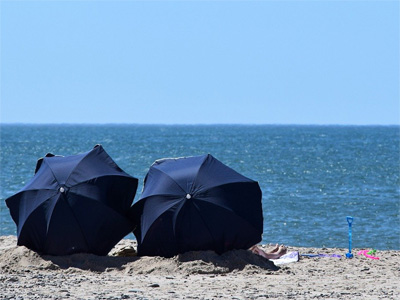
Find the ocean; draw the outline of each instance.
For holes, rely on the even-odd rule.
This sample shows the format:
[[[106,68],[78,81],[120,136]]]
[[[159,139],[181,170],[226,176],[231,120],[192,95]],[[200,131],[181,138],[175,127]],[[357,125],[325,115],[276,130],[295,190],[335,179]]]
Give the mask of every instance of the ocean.
[[[134,201],[138,201],[143,185],[143,180],[151,164],[159,158],[199,155],[209,153],[225,164],[242,174],[259,182],[263,194],[262,198],[264,219],[263,243],[279,243],[293,246],[314,247],[348,247],[348,231],[347,216],[353,216],[352,233],[352,244],[354,248],[400,249],[400,126],[315,126],[285,125],[72,125],[55,125],[1,124],[0,129],[0,235],[16,235],[16,227],[5,204],[5,199],[18,192],[33,175],[37,159],[48,153],[63,155],[71,155],[89,151],[95,144],[102,144],[106,151],[125,172],[139,179],[139,186]],[[126,238],[134,238],[132,233]]]

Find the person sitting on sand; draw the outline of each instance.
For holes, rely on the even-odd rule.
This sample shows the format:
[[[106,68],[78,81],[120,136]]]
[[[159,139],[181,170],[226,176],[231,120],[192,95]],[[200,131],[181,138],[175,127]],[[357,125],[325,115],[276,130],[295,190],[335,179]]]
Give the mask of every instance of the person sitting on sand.
[[[281,257],[283,255],[287,253],[287,249],[284,245],[280,245],[276,244],[276,246],[271,250],[266,252],[256,245],[252,246],[249,250],[253,252],[253,253],[264,257],[268,259],[277,259]]]

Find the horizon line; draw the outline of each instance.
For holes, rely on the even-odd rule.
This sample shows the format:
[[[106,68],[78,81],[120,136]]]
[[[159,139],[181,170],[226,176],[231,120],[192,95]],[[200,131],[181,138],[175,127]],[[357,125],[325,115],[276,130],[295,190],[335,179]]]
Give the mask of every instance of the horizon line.
[[[0,126],[3,125],[97,125],[137,125],[160,126],[393,126],[400,126],[400,124],[379,124],[375,123],[367,124],[352,124],[348,123],[344,124],[338,123],[139,123],[117,122],[92,123],[90,122],[61,122],[57,123],[53,122],[45,122],[41,123],[33,122],[0,122]]]

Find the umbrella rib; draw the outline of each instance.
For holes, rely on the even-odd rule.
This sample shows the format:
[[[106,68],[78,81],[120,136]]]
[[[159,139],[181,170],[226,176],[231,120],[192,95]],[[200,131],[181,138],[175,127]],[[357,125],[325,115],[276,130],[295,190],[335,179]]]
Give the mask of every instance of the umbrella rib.
[[[69,180],[69,179],[73,173],[77,168],[82,161],[86,156],[83,156],[82,158],[71,171],[66,180],[65,181],[66,184]],[[51,164],[47,164],[50,170],[58,185],[60,185],[54,172],[50,165]],[[91,179],[93,178],[91,178],[86,180],[85,181],[85,182]]]
[[[190,190],[192,194],[193,190],[192,189],[195,184],[197,181],[197,179],[200,173],[201,168],[203,167],[206,161],[210,156],[209,154],[205,156],[205,158],[200,165],[200,166],[194,179],[192,185],[191,190]],[[203,190],[198,190],[197,193],[201,192]]]
[[[94,175],[89,178],[86,178],[85,180],[78,183],[76,185],[83,183],[86,183],[91,180],[95,178],[101,178],[109,176],[129,177],[126,173],[121,170],[122,171],[121,174],[110,174]],[[84,159],[87,158],[87,155],[86,155],[82,157],[82,158],[71,171],[67,178],[65,182],[68,182],[70,178],[74,172],[79,166]],[[71,185],[70,187],[72,187]]]
[[[83,156],[71,171],[66,180],[65,179],[66,184],[69,180],[71,176],[78,167],[80,164],[84,159],[85,158],[87,157],[87,152],[86,155]]]
[[[31,219],[32,214],[40,208],[42,204],[48,201],[53,197],[57,194],[55,194],[50,196],[48,198],[43,201],[38,205],[37,205],[30,211],[29,215],[26,219],[25,221],[19,229],[17,227],[18,232],[21,232],[23,228],[27,222],[30,217]],[[48,230],[48,224],[46,224],[46,230]],[[36,191],[34,190],[27,190],[30,191]]]
[[[199,208],[193,200],[193,204],[196,210],[197,210],[200,217],[203,223],[207,229],[208,233],[209,233],[213,240],[214,245],[216,240],[216,239],[212,233],[212,232],[209,227],[208,224],[203,217],[204,216],[200,213],[200,209]]]
[[[20,191],[16,194],[14,196],[19,194],[22,193],[27,192],[42,191],[44,190],[49,191],[53,191],[57,192],[58,191],[50,188],[35,188],[33,189],[28,189],[24,190],[26,189]]]
[[[154,168],[158,171],[165,175],[169,178],[181,189],[183,193],[186,193],[186,191],[176,182],[174,178],[169,175],[169,174],[164,171],[157,168]]]
[[[213,155],[207,154],[203,162],[201,164],[199,168],[199,170],[194,179],[193,183],[197,182],[197,178],[201,171],[201,170],[205,164],[207,159],[213,159],[219,162],[217,159],[212,156]],[[227,166],[224,166],[231,170],[231,172],[237,173],[241,178],[239,179],[241,180],[235,180],[235,183],[248,182],[254,182],[254,181],[240,174],[234,170]],[[203,189],[201,189],[197,190],[197,193],[201,193],[204,190],[206,190],[220,186],[221,186],[232,183],[233,182],[225,182],[223,183],[219,183],[211,186],[203,187]]]
[[[33,192],[37,191],[38,192],[44,190],[49,191],[53,191],[54,193],[54,189],[39,189],[35,188],[37,189],[25,190],[21,191],[14,196],[16,196],[20,194],[24,194],[26,192]],[[43,203],[49,200],[49,199],[57,194],[57,192],[56,192],[43,201],[32,210],[33,211],[34,211]]]
[[[235,214],[236,217],[243,221],[256,231],[257,231],[257,229],[254,225],[249,222],[244,218],[241,216],[237,214]],[[231,210],[223,206],[219,205],[218,206],[219,208],[232,212],[234,212],[234,210]],[[214,204],[215,206],[215,203],[199,199],[197,200],[205,202],[209,204]],[[196,204],[195,206],[197,210],[199,210]],[[207,224],[206,221],[205,223],[203,217],[202,219],[205,224]],[[200,214],[199,214],[200,216],[202,215]],[[207,228],[208,230],[208,225]]]
[[[43,160],[43,162],[45,162],[50,170],[52,175],[53,175],[53,177],[59,186],[60,183],[59,183],[55,174],[51,166],[49,166],[51,165],[47,163],[46,160]]]
[[[71,206],[70,205],[69,200],[68,202],[66,198],[63,198],[63,201],[64,199],[66,203],[70,210],[72,215],[75,220],[77,225],[82,233],[82,235],[86,244],[86,245],[89,250],[89,245],[83,230],[82,229],[80,223],[79,223]],[[46,240],[47,242],[47,237]]]

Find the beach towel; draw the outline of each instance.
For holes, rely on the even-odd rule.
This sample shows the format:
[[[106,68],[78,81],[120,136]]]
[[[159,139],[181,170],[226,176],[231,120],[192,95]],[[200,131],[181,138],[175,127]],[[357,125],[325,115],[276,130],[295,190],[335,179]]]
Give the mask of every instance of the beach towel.
[[[296,262],[299,260],[299,252],[297,251],[292,251],[294,252],[290,252],[282,256],[278,259],[269,259],[276,265],[285,264],[289,263]]]

